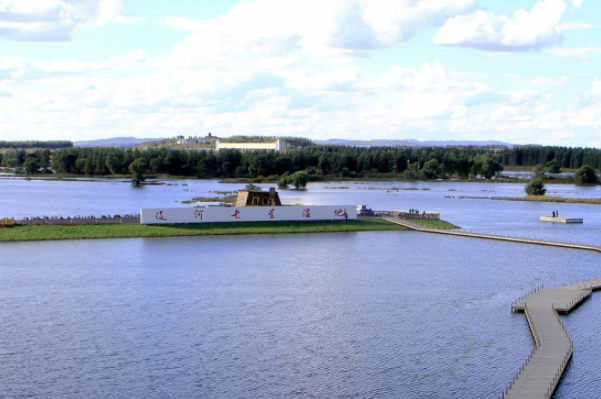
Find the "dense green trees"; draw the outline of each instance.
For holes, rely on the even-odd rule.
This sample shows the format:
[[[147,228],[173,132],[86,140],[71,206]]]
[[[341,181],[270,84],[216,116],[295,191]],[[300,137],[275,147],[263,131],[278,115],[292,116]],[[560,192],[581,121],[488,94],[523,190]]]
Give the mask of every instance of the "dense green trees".
[[[546,191],[546,189],[544,185],[544,183],[541,177],[536,176],[531,179],[528,183],[525,188],[525,190],[528,195],[539,196],[545,195]]]
[[[134,186],[140,186],[141,183],[146,180],[145,176],[143,175],[146,171],[146,160],[143,158],[137,158],[128,167],[129,171],[132,176],[132,182]]]
[[[29,152],[24,149],[19,149],[17,150],[10,150],[3,154],[0,154],[0,165],[11,168],[21,168],[28,174],[32,174],[37,173],[40,169],[49,168],[50,166],[50,149],[37,149]]]
[[[235,177],[246,178],[269,177],[277,179],[284,177],[290,178],[299,171],[305,172],[310,179],[324,177],[378,177],[384,174],[409,179],[475,178],[479,176],[489,179],[503,170],[504,161],[519,162],[524,166],[560,164],[568,163],[573,165],[588,157],[592,162],[601,163],[601,150],[566,149],[557,147],[545,147],[494,149],[486,149],[478,147],[414,147],[410,148],[390,147],[359,148],[355,147],[310,145],[305,147],[280,152],[272,151],[245,151],[235,150],[207,151],[195,149],[147,148],[82,148],[38,149],[33,150],[17,149],[5,150],[0,159],[0,165],[8,167],[25,169],[29,174],[50,167],[60,173],[83,175],[130,175],[139,172],[141,176],[154,175],[168,175],[207,178],[226,178]],[[282,185],[295,184],[284,178]],[[135,162],[134,170],[130,166]]]
[[[500,163],[506,166],[533,166],[538,164],[548,166],[550,169],[559,170],[563,168],[577,169],[585,165],[588,165],[595,169],[601,169],[601,150],[593,148],[550,147],[540,146],[515,146],[506,148],[499,152]]]
[[[551,173],[560,173],[561,171],[561,164],[558,160],[554,158],[553,160],[548,162],[546,165],[548,167],[548,171]]]
[[[297,189],[304,188],[308,183],[310,179],[309,174],[305,171],[298,171],[291,175],[287,172],[283,175],[281,177],[278,182],[278,187],[281,189],[287,189],[289,185],[293,185]]]
[[[475,157],[473,163],[473,168],[474,174],[481,176],[487,179],[489,179],[495,175],[498,172],[502,171],[503,167],[499,163],[494,160],[490,154],[482,154]]]
[[[287,189],[290,183],[289,182],[289,177],[290,177],[289,173],[286,172],[285,174],[280,177],[277,184],[279,189]]]
[[[444,176],[445,172],[437,158],[433,158],[424,163],[424,165],[419,174],[420,178],[429,180],[439,178]]]
[[[69,141],[0,141],[0,148],[24,149],[28,149],[37,148],[42,149],[46,148],[49,149],[64,148],[73,147],[73,142]]]
[[[598,180],[596,173],[594,169],[588,166],[583,166],[577,170],[574,174],[574,179],[577,184],[596,184]]]
[[[298,171],[291,175],[289,179],[289,183],[293,185],[296,189],[305,188],[309,181],[309,175],[304,171]]]

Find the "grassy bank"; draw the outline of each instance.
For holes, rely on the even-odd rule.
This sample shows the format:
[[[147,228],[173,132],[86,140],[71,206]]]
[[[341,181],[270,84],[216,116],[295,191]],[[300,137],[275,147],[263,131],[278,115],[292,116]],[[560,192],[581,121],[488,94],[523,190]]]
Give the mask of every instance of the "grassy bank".
[[[419,219],[410,219],[411,222],[428,228],[441,229],[457,229],[460,227],[442,220]]]
[[[167,225],[109,224],[91,225],[32,225],[0,229],[0,242],[59,240],[125,238],[157,237],[195,236],[212,235],[238,235],[312,233],[375,231],[405,230],[404,227],[381,220],[357,220],[341,222],[343,221],[329,222],[325,221],[305,222],[220,223]]]
[[[601,199],[595,199],[568,198],[549,196],[528,196],[524,197],[491,197],[495,200],[518,201],[528,201],[539,202],[562,203],[590,204],[601,205]]]
[[[563,203],[582,204],[586,204],[601,205],[601,199],[596,198],[592,199],[573,198],[569,198],[549,196],[537,196],[515,197],[504,197],[496,196],[492,197],[470,196],[448,196],[444,198],[463,199],[478,199],[491,200],[514,201],[546,202],[551,203]]]

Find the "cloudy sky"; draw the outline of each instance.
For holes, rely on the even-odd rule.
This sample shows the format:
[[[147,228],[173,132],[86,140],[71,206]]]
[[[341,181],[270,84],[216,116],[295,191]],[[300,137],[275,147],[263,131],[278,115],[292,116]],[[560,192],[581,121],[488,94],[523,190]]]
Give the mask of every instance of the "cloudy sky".
[[[0,140],[49,139],[87,140],[121,136],[162,137],[213,134],[291,135],[311,138],[457,140],[499,140],[511,143],[601,147],[601,1],[589,0],[194,0],[0,0]]]

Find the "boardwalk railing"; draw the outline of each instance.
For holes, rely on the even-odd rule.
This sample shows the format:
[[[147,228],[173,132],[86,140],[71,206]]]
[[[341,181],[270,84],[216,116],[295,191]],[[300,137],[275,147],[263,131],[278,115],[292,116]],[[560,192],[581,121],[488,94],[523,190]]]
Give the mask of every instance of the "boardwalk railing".
[[[540,345],[540,339],[538,333],[531,320],[532,320],[531,316],[527,307],[527,305],[524,306],[524,311],[534,342],[534,347],[526,360],[522,365],[514,378],[505,389],[503,394],[502,399],[506,398],[511,391],[515,384],[519,379],[522,374],[527,367],[534,356]]]
[[[544,288],[544,285],[540,285],[542,286],[537,287],[531,291],[524,295],[513,301],[511,306],[512,308],[512,312],[515,312],[519,310],[515,309],[516,307],[519,303],[524,301],[527,297],[532,295]]]
[[[554,306],[552,307],[553,311],[558,319],[564,333],[569,342],[569,348],[561,362],[548,389],[546,393],[545,399],[551,398],[567,366],[573,355],[573,342]]]

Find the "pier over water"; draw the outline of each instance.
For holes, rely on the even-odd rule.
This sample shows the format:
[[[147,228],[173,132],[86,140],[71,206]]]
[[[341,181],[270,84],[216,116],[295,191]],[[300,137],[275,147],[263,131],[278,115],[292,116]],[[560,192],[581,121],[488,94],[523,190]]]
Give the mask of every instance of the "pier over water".
[[[593,291],[601,290],[601,278],[554,288],[547,288],[541,287],[514,302],[511,307],[513,312],[524,312],[534,341],[534,348],[514,378],[501,395],[503,399],[523,398],[539,398],[544,399],[551,398],[556,389],[563,374],[573,355],[573,342],[559,317],[559,313],[568,313],[579,306],[582,302],[590,297]],[[589,250],[601,253],[600,247],[577,244],[498,235],[426,228],[410,221],[393,218],[384,218],[390,222],[402,225],[412,230],[431,233],[496,240],[519,243],[551,246],[565,248]]]
[[[404,220],[391,217],[384,217],[383,219],[406,227],[411,230],[429,233],[484,239],[489,239],[508,242],[528,244],[550,246],[562,248],[577,249],[593,251],[601,253],[601,247],[576,243],[571,243],[538,239],[501,235],[480,233],[455,230],[430,228],[419,225],[408,220]]]

